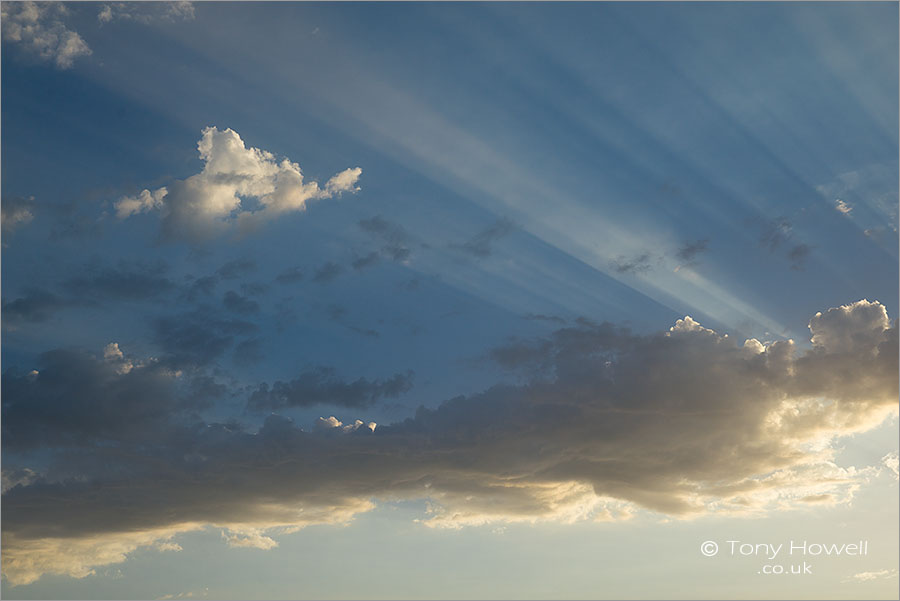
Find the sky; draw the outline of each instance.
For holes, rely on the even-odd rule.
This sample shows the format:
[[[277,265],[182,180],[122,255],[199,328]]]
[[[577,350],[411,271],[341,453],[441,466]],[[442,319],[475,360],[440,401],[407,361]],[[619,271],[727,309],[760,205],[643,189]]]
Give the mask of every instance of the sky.
[[[6,598],[610,598],[896,598],[898,590],[898,5],[886,2],[606,3],[51,3],[2,3],[2,596]]]

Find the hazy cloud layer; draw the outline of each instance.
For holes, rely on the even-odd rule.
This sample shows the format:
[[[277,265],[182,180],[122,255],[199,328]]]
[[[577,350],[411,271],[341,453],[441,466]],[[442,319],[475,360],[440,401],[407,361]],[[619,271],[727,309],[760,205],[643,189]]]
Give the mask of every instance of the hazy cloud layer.
[[[305,181],[299,165],[285,158],[279,161],[272,153],[252,147],[247,148],[239,135],[230,128],[220,132],[216,127],[206,127],[198,143],[198,152],[205,165],[200,173],[153,191],[145,190],[134,197],[124,197],[115,203],[116,214],[121,219],[140,213],[161,211],[163,216],[163,232],[166,237],[198,242],[208,239],[233,227],[246,232],[264,221],[289,212],[305,211],[308,202],[358,191],[356,184],[362,172],[360,168],[349,168],[333,176],[322,187],[315,181]]]
[[[94,567],[120,561],[133,549],[167,543],[178,533],[213,524],[247,545],[270,548],[277,534],[313,523],[338,523],[372,507],[373,500],[428,499],[431,508],[424,525],[439,527],[535,520],[626,519],[641,508],[678,517],[712,513],[749,514],[821,503],[846,503],[859,483],[880,473],[884,466],[840,467],[833,462],[832,439],[870,429],[898,411],[898,332],[880,303],[861,301],[816,314],[810,322],[812,348],[801,352],[792,341],[735,341],[684,317],[666,331],[638,336],[621,327],[582,320],[545,338],[515,342],[493,352],[497,361],[530,377],[524,385],[495,387],[476,395],[451,399],[434,409],[419,408],[414,417],[393,425],[369,425],[363,413],[348,426],[331,415],[306,432],[283,416],[270,415],[259,431],[187,419],[170,387],[180,376],[158,362],[129,359],[110,349],[103,365],[82,355],[47,354],[34,373],[4,375],[4,450],[36,437],[52,455],[51,469],[43,470],[14,455],[4,461],[4,478],[13,486],[4,492],[4,572],[13,584],[27,583],[48,572],[84,576]],[[342,382],[326,369],[255,391],[258,406],[270,408],[304,405],[314,400],[359,408],[406,387],[403,375],[384,381]],[[71,440],[120,440],[79,453],[53,452]],[[67,402],[75,403],[79,417],[69,424]]]

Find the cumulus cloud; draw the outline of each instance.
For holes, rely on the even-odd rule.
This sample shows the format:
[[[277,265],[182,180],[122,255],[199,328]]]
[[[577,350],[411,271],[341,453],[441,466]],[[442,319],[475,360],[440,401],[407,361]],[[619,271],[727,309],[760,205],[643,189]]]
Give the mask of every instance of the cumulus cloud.
[[[808,324],[812,335],[811,342],[815,347],[832,352],[856,352],[873,351],[876,342],[880,340],[884,331],[891,325],[886,309],[882,304],[864,299],[851,304],[829,309],[824,313],[818,311]]]
[[[620,327],[583,320],[543,338],[516,341],[491,355],[529,376],[525,384],[496,386],[476,395],[454,398],[398,423],[370,428],[360,419],[346,425],[333,416],[319,420],[312,432],[304,431],[287,418],[272,413],[259,429],[193,421],[166,409],[158,420],[139,416],[173,393],[137,383],[154,374],[152,364],[122,374],[108,361],[78,362],[67,381],[59,378],[59,354],[39,366],[39,376],[16,375],[4,383],[3,445],[22,444],[36,432],[50,469],[39,469],[16,456],[16,466],[38,472],[4,493],[4,571],[12,583],[26,582],[44,572],[83,574],[59,545],[106,543],[97,565],[119,561],[129,549],[171,538],[171,532],[214,524],[249,545],[313,523],[343,523],[382,500],[423,499],[429,504],[421,524],[442,529],[489,523],[627,519],[644,510],[681,518],[717,514],[745,515],[848,502],[859,487],[877,475],[880,466],[841,466],[835,462],[834,439],[875,427],[898,410],[898,333],[877,302],[862,301],[819,313],[810,322],[813,347],[802,351],[792,340],[739,342],[685,317],[661,332],[640,336]],[[313,374],[260,392],[263,406],[284,407],[347,394],[352,406],[364,406],[387,382],[334,383],[329,375]],[[70,440],[103,440],[130,422],[133,434],[76,454],[54,451]],[[67,421],[68,396],[77,393],[90,420]],[[111,398],[128,399],[128,413],[106,402]],[[143,426],[154,436],[138,435]]]
[[[198,150],[204,166],[200,173],[153,191],[145,190],[135,197],[124,197],[115,203],[116,214],[121,219],[140,212],[159,211],[163,214],[163,232],[166,237],[201,242],[232,227],[248,230],[265,220],[287,213],[305,210],[310,201],[330,198],[359,190],[357,183],[362,172],[360,168],[349,168],[335,175],[320,187],[317,182],[305,180],[298,164],[286,159],[278,160],[272,153],[252,147],[247,148],[238,133],[229,128],[221,131],[214,127],[206,127],[198,143]]]
[[[70,68],[78,57],[90,55],[92,51],[78,33],[68,29],[63,21],[68,12],[65,4],[58,2],[26,2],[3,2],[0,11],[3,41],[19,44],[27,52],[42,60],[53,63],[57,68],[64,69]]]

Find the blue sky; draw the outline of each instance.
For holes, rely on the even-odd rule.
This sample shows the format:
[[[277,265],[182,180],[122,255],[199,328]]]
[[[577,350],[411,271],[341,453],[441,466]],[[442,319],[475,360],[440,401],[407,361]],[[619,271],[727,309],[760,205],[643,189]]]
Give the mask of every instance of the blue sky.
[[[832,595],[878,599],[896,593],[897,439],[896,317],[898,312],[897,5],[890,3],[339,3],[181,3],[3,4],[2,75],[4,597],[28,597],[513,597],[627,598]],[[853,564],[842,559],[801,584],[764,582],[744,563],[699,555],[698,544],[727,536],[783,538],[881,539],[880,552]],[[265,585],[242,589],[233,575]],[[533,576],[512,581],[522,564]]]

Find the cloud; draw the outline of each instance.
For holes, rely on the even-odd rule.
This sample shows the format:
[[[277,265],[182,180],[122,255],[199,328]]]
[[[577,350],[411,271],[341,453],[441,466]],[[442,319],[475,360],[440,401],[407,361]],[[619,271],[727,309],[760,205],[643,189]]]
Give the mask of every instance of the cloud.
[[[812,249],[809,245],[803,244],[799,244],[794,246],[788,251],[787,256],[791,264],[791,268],[795,270],[802,270],[807,259]]]
[[[315,272],[312,281],[316,283],[322,284],[330,282],[343,273],[344,269],[341,265],[331,261],[328,261],[320,266]]]
[[[609,262],[610,268],[617,273],[622,274],[635,274],[648,272],[652,267],[652,259],[650,253],[645,252],[629,258],[621,255],[617,257]]]
[[[162,213],[164,236],[170,239],[182,239],[194,242],[201,242],[235,227],[245,232],[262,222],[290,212],[304,211],[310,201],[330,198],[359,190],[356,184],[362,172],[360,168],[351,168],[337,174],[320,187],[316,181],[305,181],[299,165],[287,159],[277,160],[272,153],[252,147],[247,148],[238,133],[229,128],[221,132],[215,127],[206,127],[198,143],[198,150],[204,166],[200,173],[153,191],[144,190],[136,197],[124,197],[115,203],[116,213],[121,219],[140,212],[158,211]]]
[[[163,200],[168,193],[168,191],[164,186],[154,191],[146,190],[141,191],[136,197],[123,197],[115,203],[115,210],[117,218],[124,219],[133,215],[149,212],[163,207]]]
[[[232,345],[236,336],[249,336],[255,333],[259,327],[245,320],[219,317],[211,307],[201,306],[197,310],[158,319],[154,325],[156,342],[161,345],[166,354],[165,358],[168,363],[179,368],[187,366],[202,366],[210,363],[224,354]]]
[[[247,407],[255,411],[274,410],[292,407],[308,407],[316,405],[330,405],[354,408],[364,408],[372,405],[382,398],[395,398],[412,389],[413,373],[397,374],[386,380],[369,380],[365,378],[359,378],[351,382],[346,382],[338,378],[334,369],[321,367],[304,373],[289,382],[276,381],[271,388],[266,384],[262,384],[252,393]]]
[[[227,291],[223,298],[223,306],[229,311],[240,314],[247,315],[259,313],[260,307],[258,303],[233,291]]]
[[[346,322],[345,318],[347,315],[347,309],[341,305],[335,304],[331,304],[326,309],[329,320],[340,324],[351,331],[360,335],[373,338],[380,338],[380,333],[376,330],[360,327]]]
[[[108,300],[116,300],[139,301],[150,300],[176,289],[175,284],[165,276],[168,270],[167,264],[161,262],[151,263],[139,262],[131,263],[122,260],[116,267],[104,267],[89,265],[82,274],[66,280],[63,285],[73,299],[83,302],[100,302]]]
[[[257,265],[254,260],[246,259],[235,259],[224,264],[217,270],[216,274],[223,279],[236,279],[251,274],[257,269]]]
[[[103,4],[100,9],[97,16],[99,22],[103,24],[118,20],[129,20],[147,24],[160,21],[192,20],[195,16],[193,3],[186,0],[178,0],[167,2],[148,2],[144,3],[130,2],[114,2]]]
[[[762,229],[759,241],[761,245],[773,253],[779,252],[785,245],[789,245],[784,255],[790,263],[791,268],[798,271],[802,270],[813,248],[806,243],[795,243],[795,234],[792,222],[784,216],[762,223]]]
[[[69,69],[78,57],[90,55],[92,51],[78,33],[68,29],[62,19],[69,13],[64,3],[58,2],[3,2],[0,11],[3,41],[15,43],[21,46],[25,51],[41,60],[53,63],[58,69]]]
[[[234,353],[234,360],[239,364],[251,365],[259,363],[263,358],[263,353],[261,349],[261,341],[256,338],[245,340],[236,345]]]
[[[17,197],[4,198],[0,207],[0,225],[4,236],[9,236],[17,229],[31,222],[34,217],[34,197],[25,198]]]
[[[844,582],[864,582],[881,579],[887,579],[896,578],[898,575],[898,568],[892,568],[883,570],[862,572],[854,574],[851,578],[843,581]]]
[[[845,215],[849,216],[853,209],[853,207],[844,201],[840,199],[835,199],[835,209],[839,212]]]
[[[450,244],[451,248],[462,251],[478,259],[483,259],[492,255],[494,243],[507,235],[515,229],[515,223],[503,217],[462,244]]]
[[[293,267],[281,272],[276,276],[275,281],[279,284],[284,285],[293,284],[302,281],[304,275],[299,267]]]
[[[523,316],[524,319],[531,321],[543,321],[555,323],[562,325],[566,324],[566,320],[562,317],[550,315],[528,313]]]
[[[63,281],[61,292],[53,292],[39,288],[25,289],[25,295],[12,301],[3,300],[2,308],[5,327],[13,327],[24,322],[37,323],[46,321],[57,311],[70,307],[98,305],[111,301],[123,301],[138,302],[154,299],[175,289],[175,284],[164,276],[168,267],[162,262],[151,263],[122,261],[115,267],[105,267],[94,264],[86,266],[81,274]]]
[[[229,547],[238,548],[254,548],[262,550],[268,550],[277,547],[278,543],[273,539],[260,533],[259,529],[250,528],[242,531],[236,531],[227,529],[222,532],[222,536],[226,541]]]
[[[890,321],[886,309],[882,304],[864,299],[851,304],[829,309],[825,313],[817,312],[808,324],[812,334],[811,341],[814,347],[832,352],[863,352],[875,349],[885,330],[890,327]]]
[[[356,259],[352,262],[352,266],[355,270],[360,271],[378,263],[380,259],[380,256],[378,252],[371,252],[364,256]]]
[[[176,410],[162,378],[152,395],[137,385],[123,417],[109,399],[126,398],[139,378],[163,377],[157,362],[121,374],[115,365],[81,359],[66,373],[95,382],[62,380],[45,361],[34,380],[24,373],[4,385],[3,444],[31,439],[27,433],[41,432],[42,468],[18,454],[14,468],[37,472],[3,494],[4,573],[14,585],[48,572],[78,574],[66,545],[97,545],[98,565],[120,561],[128,550],[154,544],[153,532],[161,537],[210,524],[233,533],[256,533],[277,542],[277,534],[315,523],[343,523],[380,502],[421,498],[429,504],[421,524],[439,529],[493,523],[627,519],[646,510],[684,519],[710,514],[749,515],[849,502],[858,488],[877,475],[880,466],[839,466],[835,462],[837,438],[871,429],[897,413],[898,327],[887,322],[880,303],[862,301],[818,313],[810,322],[813,347],[801,351],[791,340],[739,342],[685,317],[661,332],[641,336],[611,324],[580,320],[545,337],[511,342],[517,352],[491,354],[528,377],[524,384],[495,386],[475,395],[455,397],[398,423],[367,428],[364,416],[347,425],[333,416],[320,420],[311,432],[274,413],[257,429],[198,421]],[[405,377],[345,382],[326,369],[253,391],[260,409],[273,410],[322,402],[358,409],[405,387]],[[117,445],[97,443],[75,455],[58,449],[73,439],[88,445],[131,423],[132,437],[117,435]],[[67,395],[78,393],[79,420],[65,420]],[[157,412],[160,419],[135,418],[142,411]]]
[[[7,370],[2,377],[4,396],[3,419],[3,450],[16,450],[49,447],[88,447],[101,440],[145,440],[167,422],[169,415],[182,405],[176,392],[173,372],[155,361],[140,362],[124,355],[117,343],[110,343],[99,358],[89,353],[69,350],[57,350],[43,353],[34,372],[23,373]]]
[[[707,251],[708,239],[701,239],[691,242],[686,242],[676,251],[675,256],[681,261],[685,263],[690,263],[694,261],[697,256]]]
[[[893,475],[894,479],[900,480],[900,458],[897,451],[886,454],[882,459],[883,464]]]
[[[37,288],[26,289],[24,296],[11,301],[2,300],[2,313],[5,328],[22,322],[39,323],[47,320],[57,311],[71,304],[66,300],[51,292]]]
[[[408,260],[412,253],[413,240],[403,227],[398,224],[388,221],[379,215],[362,220],[357,223],[361,229],[379,241],[381,245],[378,251],[370,253],[364,257],[356,260],[353,264],[354,269],[359,270],[375,265],[379,258],[383,257],[395,262],[404,262]]]

